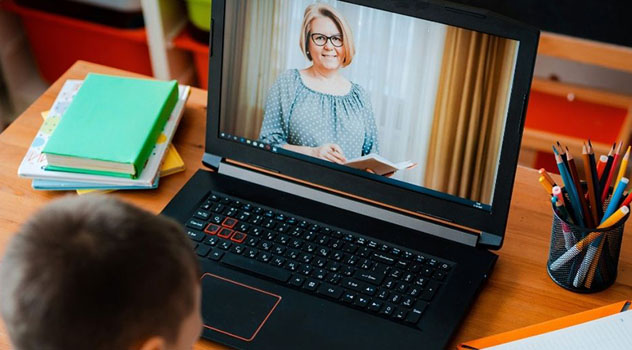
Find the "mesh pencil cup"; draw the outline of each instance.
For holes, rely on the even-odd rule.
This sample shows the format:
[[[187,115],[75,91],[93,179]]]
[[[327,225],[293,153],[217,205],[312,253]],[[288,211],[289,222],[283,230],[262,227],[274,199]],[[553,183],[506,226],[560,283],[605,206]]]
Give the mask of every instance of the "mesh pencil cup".
[[[563,288],[580,293],[591,293],[601,291],[607,288],[615,282],[617,274],[618,263],[624,226],[630,214],[626,214],[623,218],[613,225],[602,229],[592,229],[576,226],[561,218],[553,206],[553,218],[550,247],[547,268],[548,273],[552,280]]]

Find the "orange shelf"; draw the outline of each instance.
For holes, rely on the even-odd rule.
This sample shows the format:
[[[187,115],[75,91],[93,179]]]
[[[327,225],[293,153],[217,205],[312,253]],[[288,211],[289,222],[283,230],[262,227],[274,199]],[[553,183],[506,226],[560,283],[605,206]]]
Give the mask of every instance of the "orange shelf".
[[[194,62],[196,69],[199,87],[204,89],[208,89],[208,71],[210,52],[209,44],[208,46],[194,39],[190,32],[188,27],[185,27],[173,41],[173,45],[177,48],[186,50],[191,52],[193,55]]]

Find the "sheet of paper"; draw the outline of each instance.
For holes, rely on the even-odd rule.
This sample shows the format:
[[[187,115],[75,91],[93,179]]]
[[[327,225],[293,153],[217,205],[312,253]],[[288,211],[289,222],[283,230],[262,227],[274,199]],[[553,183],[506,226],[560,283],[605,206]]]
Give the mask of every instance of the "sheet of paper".
[[[585,350],[603,349],[614,350],[627,350],[632,349],[632,311],[626,311],[574,326],[543,334],[495,346],[486,348],[488,350],[503,350],[507,349],[516,350],[535,350],[562,349]]]

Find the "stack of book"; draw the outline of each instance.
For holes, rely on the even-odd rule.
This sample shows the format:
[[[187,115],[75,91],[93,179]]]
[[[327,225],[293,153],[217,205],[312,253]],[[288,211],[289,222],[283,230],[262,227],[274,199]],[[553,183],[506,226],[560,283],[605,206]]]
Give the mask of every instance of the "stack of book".
[[[97,190],[138,189],[157,188],[160,177],[184,170],[184,164],[176,150],[170,143],[180,120],[190,91],[189,86],[180,86],[174,81],[169,82],[94,74],[88,74],[85,80],[67,80],[50,110],[42,113],[44,121],[18,169],[19,176],[33,179],[32,185],[34,189],[47,190],[76,190],[81,193]]]

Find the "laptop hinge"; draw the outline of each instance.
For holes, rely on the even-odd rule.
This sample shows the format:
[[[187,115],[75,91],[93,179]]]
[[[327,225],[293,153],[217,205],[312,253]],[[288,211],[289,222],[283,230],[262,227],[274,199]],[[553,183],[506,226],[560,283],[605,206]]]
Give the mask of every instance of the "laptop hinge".
[[[250,169],[222,161],[219,166],[218,173],[274,189],[343,209],[348,210],[381,220],[393,223],[398,225],[470,246],[475,247],[478,240],[478,235],[422,219],[385,209],[323,190]]]
[[[478,241],[477,246],[480,248],[488,249],[492,249],[496,250],[500,248],[502,244],[502,239],[500,236],[496,235],[486,232],[481,232]]]
[[[216,155],[208,153],[204,153],[202,161],[203,164],[208,167],[218,172],[222,158]]]

